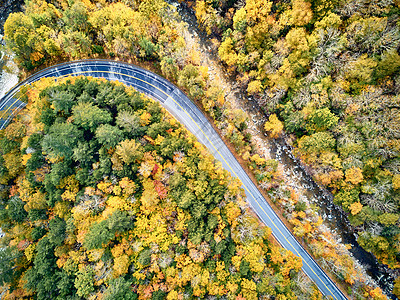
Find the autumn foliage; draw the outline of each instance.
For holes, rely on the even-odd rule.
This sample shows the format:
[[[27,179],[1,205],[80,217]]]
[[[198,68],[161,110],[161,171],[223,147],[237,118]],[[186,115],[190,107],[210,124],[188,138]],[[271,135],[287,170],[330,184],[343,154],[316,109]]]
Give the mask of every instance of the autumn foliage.
[[[120,84],[80,77],[57,80],[42,80],[32,86],[28,105],[0,135],[3,160],[14,159],[13,170],[4,163],[1,175],[2,182],[0,223],[5,236],[2,240],[2,257],[7,259],[8,265],[1,264],[0,280],[8,289],[3,299],[26,297],[62,299],[73,297],[111,299],[178,299],[184,297],[228,296],[232,298],[258,299],[262,297],[295,298],[297,293],[302,293],[306,298],[318,294],[309,284],[308,289],[300,288],[296,280],[302,265],[300,258],[270,242],[270,231],[249,213],[239,182],[219,166],[201,144],[158,104],[135,91]],[[106,140],[102,138],[101,130],[117,133]],[[86,106],[86,115],[78,111],[81,106]],[[139,120],[147,112],[145,123]],[[68,140],[58,138],[68,133]],[[22,129],[25,136],[14,128]]]
[[[397,46],[400,39],[398,3],[394,1],[307,1],[303,0],[281,1],[186,1],[194,8],[199,27],[210,36],[216,53],[243,92],[252,96],[271,118],[264,126],[271,137],[281,136],[282,127],[291,138],[296,154],[308,168],[316,181],[329,189],[335,196],[335,203],[341,205],[359,236],[360,245],[377,256],[379,260],[393,268],[399,268],[399,196],[400,183],[399,170],[398,103],[400,59]],[[5,25],[5,39],[20,68],[29,71],[43,65],[65,60],[93,57],[105,57],[138,62],[150,62],[167,78],[175,82],[213,118],[216,126],[254,173],[260,186],[276,195],[282,194],[279,185],[279,172],[274,160],[261,160],[248,130],[248,116],[240,109],[233,109],[218,81],[208,78],[212,72],[202,65],[201,55],[184,33],[174,8],[160,0],[132,2],[97,1],[33,0],[26,2],[25,13],[11,14]],[[112,148],[109,162],[96,162],[92,167],[95,176],[111,163],[113,170],[122,172],[126,163],[135,163],[143,158],[134,139],[124,137],[122,130],[136,131],[152,122],[150,113],[144,110],[134,116],[127,111],[121,111],[113,124],[107,123],[110,116],[100,112],[90,104],[82,103],[74,108],[75,122],[91,132],[103,146]],[[34,168],[39,156],[38,152],[26,153],[11,151],[0,156],[0,164],[5,175],[4,183],[25,168]],[[168,193],[156,178],[153,184],[148,179],[158,172],[158,162],[140,164],[138,171],[147,180],[142,183],[147,187],[144,202],[151,205]],[[58,217],[65,216],[73,196],[74,180],[69,178],[71,185],[62,188],[61,202],[56,202],[54,209]],[[39,103],[30,110],[34,118],[40,116],[44,120],[36,125],[38,130],[44,130],[54,116],[45,103]],[[50,151],[49,162],[62,165],[61,156],[67,150],[57,146],[57,137],[44,141],[43,148]],[[92,144],[78,143],[80,148],[72,154],[84,167],[75,180],[89,168],[85,154],[94,157],[101,154],[91,152]],[[21,197],[38,199],[38,204],[27,201],[25,205],[41,211],[45,202],[41,193],[28,191]],[[68,103],[68,93],[62,93],[52,109],[58,112],[72,109]],[[72,126],[65,124],[51,129],[72,135],[71,145],[81,137]],[[43,182],[50,168],[44,166],[29,173],[39,182]],[[25,134],[25,129],[18,124],[11,124],[5,132]],[[161,145],[162,140],[148,134],[142,138],[151,144]],[[293,212],[290,201],[282,198],[283,205]],[[178,150],[173,159],[176,163],[184,157]],[[90,110],[93,121],[84,119],[86,109]],[[308,232],[309,227],[305,221],[306,231],[299,227],[297,233]],[[10,190],[12,195],[19,188],[15,183]],[[289,214],[302,223],[301,216]],[[116,281],[115,285],[124,286],[124,282]],[[160,196],[155,198],[151,196],[154,191]],[[32,95],[39,91],[29,90]]]
[[[317,182],[330,189],[348,215],[349,220],[363,239],[370,239],[367,249],[375,254],[379,261],[395,269],[400,267],[399,245],[400,230],[397,222],[400,212],[398,191],[399,161],[399,107],[398,103],[400,64],[398,45],[400,40],[399,7],[397,1],[306,1],[302,0],[280,1],[247,1],[233,4],[229,2],[213,3],[197,0],[195,9],[202,28],[214,38],[219,40],[218,56],[245,93],[252,96],[267,113],[283,122],[285,132],[291,136],[297,155],[308,167]],[[266,129],[273,138],[279,124],[270,120],[266,124]],[[342,202],[341,197],[351,189],[357,190],[357,196]],[[379,239],[391,246],[382,251],[378,243]],[[391,222],[387,221],[387,213],[392,214]]]

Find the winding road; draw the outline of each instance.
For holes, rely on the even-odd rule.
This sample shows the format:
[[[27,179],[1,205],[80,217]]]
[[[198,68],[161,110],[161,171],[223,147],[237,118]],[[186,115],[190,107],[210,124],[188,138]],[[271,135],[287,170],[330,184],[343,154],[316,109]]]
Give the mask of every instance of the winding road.
[[[204,144],[225,169],[229,171],[232,175],[239,178],[243,184],[242,186],[246,193],[249,204],[263,222],[271,228],[273,235],[282,246],[301,258],[303,262],[303,270],[316,284],[323,294],[337,300],[346,298],[333,282],[299,243],[279,218],[243,169],[204,115],[188,97],[174,85],[165,79],[151,72],[133,65],[119,62],[104,60],[83,60],[53,66],[36,73],[10,90],[0,101],[0,129],[4,128],[15,113],[26,105],[18,99],[18,92],[23,85],[32,83],[44,77],[88,76],[104,78],[110,80],[116,80],[130,86],[158,101],[196,136],[199,141]]]

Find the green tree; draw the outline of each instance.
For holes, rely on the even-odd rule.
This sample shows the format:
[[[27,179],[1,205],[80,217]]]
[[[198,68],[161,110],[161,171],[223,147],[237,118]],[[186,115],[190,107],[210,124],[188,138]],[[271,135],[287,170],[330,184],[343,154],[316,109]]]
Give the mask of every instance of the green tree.
[[[149,249],[145,249],[141,251],[138,256],[138,262],[143,266],[149,266],[151,262],[151,250]]]
[[[119,126],[124,128],[126,131],[131,132],[135,132],[140,126],[140,118],[136,115],[133,114],[129,111],[123,110],[118,113],[117,119],[116,121]]]
[[[40,121],[44,124],[46,125],[45,130],[46,131],[48,131],[48,128],[54,123],[55,119],[55,112],[53,109],[49,108],[45,109],[44,108],[40,116]]]
[[[381,59],[378,63],[376,70],[376,75],[378,78],[382,78],[387,76],[391,76],[394,74],[398,73],[400,69],[400,56],[395,49],[391,49],[393,50],[389,50],[382,54]]]
[[[43,220],[47,219],[46,209],[30,209],[28,212],[28,216],[31,221]]]
[[[174,81],[177,79],[178,69],[175,62],[174,62],[173,58],[167,57],[163,57],[160,63],[162,74],[167,78]]]
[[[83,298],[88,298],[89,294],[95,291],[93,277],[94,273],[93,269],[89,266],[86,266],[86,267],[78,271],[74,283],[75,287],[77,290],[77,295]]]
[[[87,102],[82,102],[72,107],[72,116],[74,124],[75,124],[87,130],[95,131],[97,127],[101,124],[105,124],[109,123],[112,119],[111,114],[105,110],[100,108],[99,107]]]
[[[199,72],[198,68],[191,64],[189,64],[184,67],[182,71],[179,72],[178,79],[178,85],[184,87],[189,93],[190,97],[197,99],[204,95],[204,91],[205,83]]]
[[[72,6],[66,9],[65,10],[62,19],[64,21],[65,25],[65,31],[73,31],[86,32],[89,28],[90,24],[88,22],[88,14],[87,10],[85,6],[82,2],[78,1],[75,1],[72,5]]]
[[[49,97],[49,101],[53,104],[55,113],[59,113],[61,112],[65,114],[69,114],[71,109],[75,102],[75,96],[73,93],[66,91],[61,91],[56,89],[48,91]],[[48,116],[43,117],[44,121],[46,121],[45,125],[50,125],[51,115],[49,111]],[[46,119],[50,118],[50,120]]]
[[[34,227],[31,233],[31,237],[33,241],[37,241],[45,235],[47,231],[46,230],[46,229],[41,226],[37,227]]]
[[[339,118],[330,111],[329,108],[325,107],[326,108],[318,109],[314,110],[307,118],[306,129],[311,133],[320,132],[329,129],[337,124],[339,120]]]
[[[57,246],[61,245],[64,240],[66,236],[66,225],[65,221],[57,216],[56,215],[49,223],[49,230],[48,237],[50,242]]]
[[[59,272],[56,263],[56,258],[54,255],[54,244],[45,236],[37,243],[36,250],[33,262],[33,267],[27,270],[27,271],[24,275],[24,279],[26,283],[26,288],[37,293],[38,299],[55,298],[58,294],[58,290],[57,285]]]
[[[67,299],[72,296],[72,297],[76,295],[76,289],[74,285],[74,276],[69,274],[64,270],[60,273],[60,278],[57,284],[57,287],[59,291],[59,295],[58,299]]]
[[[91,53],[91,47],[92,43],[89,36],[83,32],[76,31],[72,31],[66,33],[62,35],[62,45],[66,54],[72,58],[75,59],[89,56]]]
[[[17,267],[15,263],[16,261],[21,255],[18,250],[12,247],[3,247],[1,248],[0,249],[0,284],[2,285],[7,283],[11,283],[16,275],[17,275]]]
[[[333,150],[331,149],[335,146],[336,142],[334,138],[330,133],[326,132],[318,132],[316,133],[315,133],[310,136],[304,136],[299,140],[298,145],[299,143],[299,148],[305,151],[306,152],[314,153],[318,153],[325,150],[326,151]]]
[[[100,222],[94,224],[90,227],[88,232],[85,237],[84,244],[85,248],[89,250],[94,249],[98,249],[102,247],[115,238],[116,233],[131,229],[133,226],[131,218],[125,213],[120,211],[115,211],[109,218]]]
[[[123,277],[119,277],[110,281],[108,288],[105,291],[103,295],[102,299],[107,300],[135,300],[139,297],[132,291],[131,282],[127,280],[126,281]]]
[[[33,152],[31,156],[27,162],[26,166],[26,170],[29,171],[34,171],[38,169],[43,165],[45,161],[41,151],[38,150],[38,151]]]
[[[44,136],[42,143],[43,151],[51,157],[71,157],[73,154],[73,149],[82,136],[82,132],[74,125],[70,123],[56,123],[50,127],[48,134]]]
[[[139,45],[142,49],[142,51],[140,53],[142,57],[155,58],[153,57],[157,56],[157,46],[145,37],[144,37],[139,41]]]
[[[94,249],[98,249],[104,246],[111,240],[115,237],[113,232],[109,230],[106,219],[102,221],[94,224],[89,228],[89,230],[85,237],[84,243],[82,244],[86,247],[85,248],[89,250]]]
[[[336,194],[334,198],[334,202],[337,204],[340,204],[346,211],[350,211],[350,205],[359,201],[359,192],[357,189],[353,189],[349,191],[343,191],[343,190]]]
[[[94,143],[82,141],[78,141],[77,145],[73,150],[73,157],[75,160],[80,162],[83,166],[91,163],[94,157],[94,155],[96,148],[94,144]]]
[[[19,223],[23,222],[27,216],[28,215],[24,208],[25,203],[17,196],[13,196],[8,202],[8,207],[7,211],[8,215],[11,220],[16,222]]]
[[[96,130],[95,135],[98,141],[99,142],[107,147],[114,147],[120,142],[124,139],[124,132],[117,127],[109,124],[101,124]]]

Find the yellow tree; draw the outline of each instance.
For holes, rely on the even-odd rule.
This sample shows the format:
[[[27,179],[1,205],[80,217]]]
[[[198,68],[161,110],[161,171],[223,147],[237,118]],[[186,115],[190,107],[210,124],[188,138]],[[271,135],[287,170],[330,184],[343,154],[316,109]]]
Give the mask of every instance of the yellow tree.
[[[119,143],[116,148],[116,153],[124,163],[129,164],[130,164],[137,160],[143,156],[142,152],[140,150],[140,144],[135,142],[137,141],[133,140],[125,140]]]
[[[392,183],[393,189],[398,190],[400,189],[400,174],[395,174],[392,179]]]
[[[145,208],[150,209],[155,208],[155,207],[159,202],[158,195],[155,189],[154,182],[150,179],[144,179],[143,182],[143,191],[141,199],[141,201]]]
[[[237,60],[237,55],[233,48],[233,42],[231,38],[229,37],[222,42],[218,50],[218,53],[221,59],[229,66],[233,66],[236,64]]]
[[[356,215],[357,214],[362,210],[363,205],[359,202],[355,202],[351,204],[349,208],[350,208],[350,211],[352,215]]]
[[[362,171],[360,168],[356,167],[353,167],[345,171],[345,181],[348,182],[352,183],[353,185],[357,185],[357,184],[362,182],[363,180],[363,176]]]
[[[313,13],[311,7],[311,3],[303,0],[293,0],[292,2],[291,23],[294,25],[299,26],[303,26],[309,23],[313,17]]]
[[[279,137],[283,130],[283,124],[278,118],[275,113],[269,116],[269,121],[266,122],[264,126],[264,129],[269,133],[270,137],[275,138]]]

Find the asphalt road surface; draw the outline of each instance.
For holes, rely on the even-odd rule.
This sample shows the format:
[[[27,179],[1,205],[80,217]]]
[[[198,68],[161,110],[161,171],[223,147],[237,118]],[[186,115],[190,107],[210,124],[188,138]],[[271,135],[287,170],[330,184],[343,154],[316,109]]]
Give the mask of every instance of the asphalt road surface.
[[[165,79],[151,72],[133,65],[119,62],[104,60],[82,60],[53,66],[37,73],[15,87],[0,100],[0,129],[4,128],[15,113],[26,105],[18,99],[18,92],[21,86],[34,82],[43,77],[54,77],[77,76],[81,75],[105,78],[109,80],[116,80],[130,86],[158,101],[196,136],[199,141],[204,144],[225,169],[229,171],[232,175],[239,178],[243,184],[249,204],[263,222],[271,228],[273,235],[282,246],[301,258],[303,262],[303,270],[316,284],[322,293],[335,299],[347,299],[344,295],[308,253],[303,248],[283,223],[267,202],[240,165],[201,111],[174,85]]]

